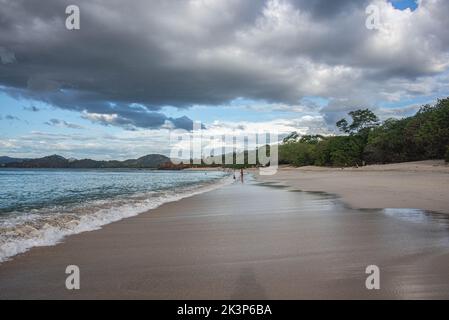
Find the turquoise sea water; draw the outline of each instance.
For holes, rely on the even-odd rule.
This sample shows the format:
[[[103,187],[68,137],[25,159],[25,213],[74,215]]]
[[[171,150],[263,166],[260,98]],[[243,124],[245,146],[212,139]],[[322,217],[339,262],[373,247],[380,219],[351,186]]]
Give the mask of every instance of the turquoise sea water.
[[[51,245],[58,242],[66,235],[97,229],[105,224],[135,215],[158,206],[163,203],[173,201],[211,189],[224,182],[227,176],[224,172],[133,170],[77,170],[43,169],[36,170],[20,169],[0,169],[0,261],[22,252],[34,246]]]

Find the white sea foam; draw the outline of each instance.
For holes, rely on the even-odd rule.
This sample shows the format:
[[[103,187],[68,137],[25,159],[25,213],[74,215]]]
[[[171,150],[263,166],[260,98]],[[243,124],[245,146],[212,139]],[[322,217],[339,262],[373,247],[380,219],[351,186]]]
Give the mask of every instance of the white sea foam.
[[[0,263],[5,261],[18,254],[25,252],[34,247],[55,245],[63,240],[67,236],[84,232],[96,230],[107,224],[140,214],[147,211],[158,207],[162,204],[175,201],[213,190],[233,182],[232,178],[227,177],[208,183],[161,192],[152,192],[138,195],[124,199],[118,199],[107,201],[101,201],[89,202],[66,211],[62,208],[48,208],[51,213],[46,215],[41,213],[22,215],[9,220],[7,224],[3,224],[0,230]]]

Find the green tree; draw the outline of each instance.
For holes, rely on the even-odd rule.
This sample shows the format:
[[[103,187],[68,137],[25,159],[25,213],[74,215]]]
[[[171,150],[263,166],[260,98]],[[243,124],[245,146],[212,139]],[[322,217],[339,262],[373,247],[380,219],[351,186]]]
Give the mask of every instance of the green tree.
[[[279,148],[279,162],[282,164],[291,164],[295,166],[299,166],[312,165],[315,163],[315,145],[301,142],[294,141],[290,141],[281,145]]]
[[[305,135],[301,137],[299,141],[303,143],[315,144],[315,145],[319,143],[320,141],[324,140],[324,136],[320,135]]]
[[[330,160],[332,166],[348,166],[361,165],[362,163],[361,155],[363,151],[363,145],[361,142],[362,139],[358,136],[336,136],[329,140],[328,149]]]
[[[339,120],[336,124],[340,131],[350,134],[356,134],[360,132],[374,127],[379,125],[379,119],[371,110],[367,109],[361,109],[353,111],[348,113],[352,119],[352,123],[348,124],[347,120],[343,118],[343,119]]]
[[[297,141],[298,137],[299,139],[299,134],[295,131],[292,132],[283,139],[284,144],[285,143],[293,141]]]
[[[363,159],[368,163],[380,163],[399,162],[406,161],[408,152],[406,135],[403,135],[408,122],[407,118],[399,120],[390,118],[385,121],[381,126],[375,128],[369,132],[367,143],[364,149]]]
[[[414,116],[401,119],[387,119],[381,125],[375,113],[367,109],[352,111],[348,113],[352,120],[350,125],[346,119],[342,119],[335,124],[341,131],[349,135],[343,136],[331,136],[307,135],[302,137],[298,140],[299,136],[295,131],[280,146],[279,150],[280,162],[299,166],[313,164],[323,166],[346,166],[359,165],[364,162],[371,163],[384,163],[410,161],[429,159],[440,159],[445,158],[449,163],[449,97],[437,101],[436,105],[424,105]]]
[[[449,145],[449,98],[438,100],[438,101],[434,106],[426,105],[421,108],[411,121],[410,126],[414,126],[416,132],[411,132],[415,143],[418,148],[417,152],[419,152],[416,156],[419,158],[432,159],[443,158],[446,151],[447,145]]]

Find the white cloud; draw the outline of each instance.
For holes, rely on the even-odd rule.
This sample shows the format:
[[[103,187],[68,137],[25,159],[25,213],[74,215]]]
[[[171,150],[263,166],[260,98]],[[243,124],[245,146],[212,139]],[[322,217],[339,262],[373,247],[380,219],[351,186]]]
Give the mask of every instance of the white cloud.
[[[368,30],[365,26],[367,1],[356,2],[340,1],[336,4],[322,1],[282,0],[237,1],[223,0],[209,1],[203,0],[151,2],[138,0],[128,3],[125,15],[122,1],[80,2],[86,14],[75,45],[68,44],[64,33],[56,27],[58,2],[51,0],[42,9],[30,4],[8,5],[10,1],[5,1],[4,10],[12,23],[0,37],[7,52],[30,48],[34,49],[18,53],[28,59],[7,69],[4,77],[6,84],[17,83],[17,78],[25,77],[23,83],[36,83],[50,90],[55,90],[63,84],[70,87],[83,88],[86,92],[72,92],[74,102],[56,95],[38,97],[63,107],[80,111],[84,103],[89,113],[106,115],[104,102],[117,100],[125,104],[140,103],[152,110],[168,105],[186,107],[197,104],[225,104],[239,97],[297,106],[302,97],[313,95],[330,99],[357,98],[372,103],[386,99],[401,99],[404,92],[412,96],[434,92],[437,86],[425,85],[449,69],[449,22],[447,18],[449,2],[442,0],[422,0],[415,11],[395,9],[388,0],[372,0],[380,9],[381,30]],[[63,69],[50,57],[71,54]],[[25,24],[22,17],[28,13],[35,17],[32,24]],[[427,87],[409,91],[410,84]],[[37,70],[32,75],[22,71],[22,66],[26,70]],[[116,113],[119,119],[123,117],[120,107]],[[39,90],[32,86],[25,89],[32,91]],[[159,125],[166,121],[156,117]],[[34,60],[40,61],[40,65],[32,65]]]
[[[33,142],[50,150],[66,150],[70,153],[111,155],[120,150],[131,155],[146,154],[160,149],[167,153],[168,129],[189,127],[192,121],[187,118],[169,118],[159,111],[165,106],[173,106],[180,109],[194,106],[229,106],[231,112],[239,112],[231,102],[240,98],[259,102],[245,107],[255,112],[296,112],[295,118],[258,122],[244,121],[230,122],[224,117],[208,126],[206,132],[219,134],[252,132],[261,128],[280,132],[323,133],[348,111],[360,107],[374,108],[382,116],[409,115],[417,106],[390,109],[378,107],[386,102],[412,101],[417,98],[449,95],[449,0],[422,0],[416,10],[397,10],[386,0],[361,1],[281,0],[263,0],[245,1],[229,0],[151,1],[137,0],[127,3],[126,13],[120,0],[79,1],[84,13],[80,32],[72,34],[77,41],[67,41],[67,31],[57,27],[61,22],[61,1],[49,0],[42,4],[31,1],[3,0],[0,19],[6,23],[0,33],[1,77],[0,90],[21,96],[42,100],[63,109],[74,110],[91,122],[128,129],[145,128],[149,130],[122,131],[119,136],[101,136],[85,145],[79,136],[61,137],[60,145],[49,136],[19,137],[13,144],[22,143],[37,152]],[[368,30],[365,26],[365,6],[371,2],[380,8],[380,30]],[[330,102],[326,107],[302,103],[302,99],[311,95]],[[64,57],[63,62],[54,57]]]

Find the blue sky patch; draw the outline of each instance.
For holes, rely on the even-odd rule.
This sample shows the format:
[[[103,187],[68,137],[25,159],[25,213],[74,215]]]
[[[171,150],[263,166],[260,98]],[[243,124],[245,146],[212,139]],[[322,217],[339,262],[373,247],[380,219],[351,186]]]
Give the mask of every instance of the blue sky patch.
[[[404,10],[408,8],[409,9],[413,11],[417,9],[418,5],[417,0],[389,0],[396,9]]]

